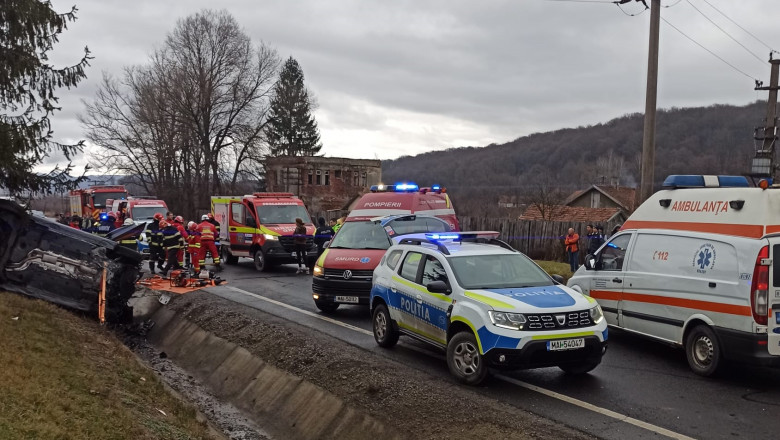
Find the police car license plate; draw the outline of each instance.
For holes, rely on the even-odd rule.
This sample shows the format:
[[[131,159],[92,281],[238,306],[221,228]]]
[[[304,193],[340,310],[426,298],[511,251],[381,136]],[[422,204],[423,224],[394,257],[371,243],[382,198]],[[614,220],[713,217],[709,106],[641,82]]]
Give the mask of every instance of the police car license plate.
[[[584,338],[580,338],[576,339],[570,339],[552,340],[547,342],[547,351],[555,351],[577,349],[584,347]]]
[[[347,303],[357,303],[359,302],[359,298],[355,296],[336,296],[335,299],[336,302]]]

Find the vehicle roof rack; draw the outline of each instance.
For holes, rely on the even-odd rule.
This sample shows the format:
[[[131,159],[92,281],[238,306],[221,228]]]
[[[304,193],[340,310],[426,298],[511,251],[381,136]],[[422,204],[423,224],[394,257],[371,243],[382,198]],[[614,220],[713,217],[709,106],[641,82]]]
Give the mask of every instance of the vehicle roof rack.
[[[449,250],[441,243],[437,241],[425,238],[413,237],[411,238],[404,238],[400,240],[398,244],[407,244],[420,245],[424,243],[432,245],[437,247],[440,252],[445,255],[450,255]]]

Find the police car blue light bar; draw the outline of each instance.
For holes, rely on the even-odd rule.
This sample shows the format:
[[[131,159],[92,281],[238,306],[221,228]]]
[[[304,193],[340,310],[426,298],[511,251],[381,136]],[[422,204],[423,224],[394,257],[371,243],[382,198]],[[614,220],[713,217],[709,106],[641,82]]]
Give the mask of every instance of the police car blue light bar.
[[[103,213],[101,214],[100,215],[100,219],[101,221],[105,221],[109,218],[107,213]]]
[[[743,176],[729,176],[725,175],[721,176],[709,175],[670,175],[663,181],[663,187],[670,188],[682,188],[729,187],[750,187],[747,178]]]
[[[456,240],[460,239],[460,235],[458,234],[433,233],[428,233],[424,235],[430,240]]]
[[[441,190],[441,186],[439,185],[433,185],[431,188],[432,191],[437,191]]]
[[[399,183],[393,186],[396,192],[412,191],[416,191],[419,190],[419,186],[417,184],[413,183]]]

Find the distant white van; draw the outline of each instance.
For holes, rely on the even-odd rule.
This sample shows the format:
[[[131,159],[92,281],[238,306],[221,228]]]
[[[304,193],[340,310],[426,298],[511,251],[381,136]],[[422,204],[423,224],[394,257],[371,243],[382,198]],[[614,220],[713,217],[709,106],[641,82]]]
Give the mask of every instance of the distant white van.
[[[715,373],[725,360],[780,366],[780,262],[773,265],[773,259],[780,258],[780,188],[772,188],[764,181],[761,188],[751,188],[743,176],[669,176],[663,184],[667,189],[658,192],[640,206],[617,233],[594,254],[586,257],[585,265],[569,280],[567,285],[599,301],[609,325],[684,347],[690,367],[700,375],[709,376]]]

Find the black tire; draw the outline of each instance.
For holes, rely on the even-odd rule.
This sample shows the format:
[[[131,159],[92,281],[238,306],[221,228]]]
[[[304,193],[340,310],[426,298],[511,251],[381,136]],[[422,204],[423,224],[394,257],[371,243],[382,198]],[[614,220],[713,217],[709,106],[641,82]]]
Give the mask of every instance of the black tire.
[[[688,334],[685,341],[685,350],[687,359],[690,367],[696,374],[707,377],[715,375],[722,364],[722,353],[718,339],[713,330],[709,327],[705,325],[696,325]]]
[[[330,313],[334,312],[338,309],[339,305],[338,303],[330,303],[315,301],[315,304],[317,308],[321,311],[325,313]]]
[[[584,362],[580,364],[572,365],[559,365],[559,368],[567,374],[574,375],[580,375],[585,374],[591,371],[597,367],[601,363],[601,358],[595,361],[591,360]]]
[[[447,363],[451,373],[461,382],[468,385],[478,385],[484,381],[488,376],[489,370],[484,358],[480,353],[478,344],[474,335],[470,332],[466,331],[462,331],[451,338],[447,345]]]
[[[395,346],[399,339],[400,334],[396,328],[394,323],[390,316],[389,311],[385,304],[378,304],[374,310],[372,317],[372,327],[374,337],[378,345],[385,348],[389,348]]]
[[[268,271],[270,267],[265,256],[265,254],[261,249],[257,249],[253,256],[254,263],[255,269],[262,272],[264,271]]]
[[[234,265],[238,263],[238,257],[232,255],[229,251],[225,246],[220,246],[219,251],[220,255],[220,259],[229,265]]]

